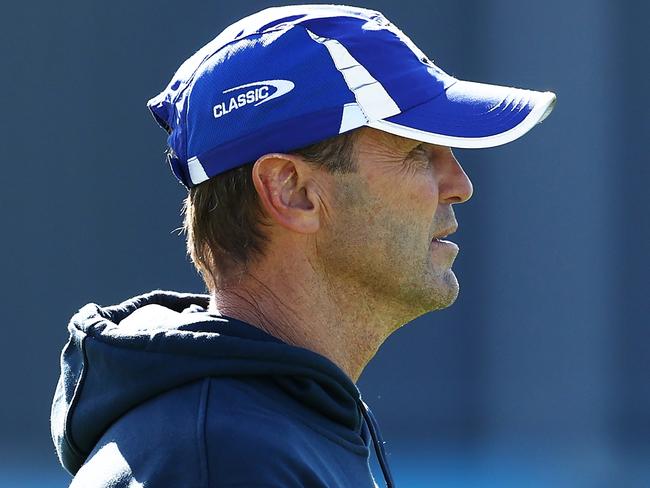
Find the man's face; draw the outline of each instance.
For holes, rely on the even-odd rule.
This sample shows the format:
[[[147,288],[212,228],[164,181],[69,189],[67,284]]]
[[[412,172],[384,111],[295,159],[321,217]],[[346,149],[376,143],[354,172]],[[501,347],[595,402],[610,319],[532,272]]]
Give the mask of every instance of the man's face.
[[[357,173],[336,175],[332,214],[328,216],[322,242],[318,243],[319,255],[332,282],[342,279],[353,282],[360,291],[359,299],[368,294],[378,297],[397,308],[409,320],[429,311],[444,308],[453,303],[458,293],[458,282],[451,268],[458,251],[456,244],[436,239],[452,233],[458,227],[451,204],[464,202],[472,196],[472,184],[448,147],[426,144],[364,127],[356,143]]]

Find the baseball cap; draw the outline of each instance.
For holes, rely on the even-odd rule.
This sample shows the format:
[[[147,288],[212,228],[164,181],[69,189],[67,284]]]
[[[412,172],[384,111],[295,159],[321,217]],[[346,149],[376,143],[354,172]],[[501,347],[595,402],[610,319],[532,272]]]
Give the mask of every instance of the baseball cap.
[[[486,148],[508,143],[522,136],[552,112],[556,94],[460,80],[442,71],[402,32],[378,11],[339,5],[295,5],[266,9],[232,24],[183,63],[162,92],[147,103],[155,119],[168,133],[168,145],[173,151],[168,159],[175,176],[188,188],[226,171],[250,162],[269,152],[288,152],[363,126],[367,126],[418,141],[460,148]]]

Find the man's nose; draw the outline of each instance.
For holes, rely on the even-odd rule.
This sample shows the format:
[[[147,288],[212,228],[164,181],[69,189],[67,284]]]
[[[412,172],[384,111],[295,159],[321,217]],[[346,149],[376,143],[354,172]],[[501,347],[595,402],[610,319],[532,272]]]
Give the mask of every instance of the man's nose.
[[[450,150],[450,157],[446,159],[444,166],[439,178],[439,193],[440,203],[452,204],[465,202],[470,199],[473,193],[473,186],[469,178],[456,158]]]

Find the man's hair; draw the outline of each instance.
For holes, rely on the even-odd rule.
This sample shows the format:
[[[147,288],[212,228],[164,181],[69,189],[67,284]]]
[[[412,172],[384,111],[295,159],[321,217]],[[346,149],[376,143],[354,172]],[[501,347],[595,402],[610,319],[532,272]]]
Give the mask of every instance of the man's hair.
[[[187,251],[197,269],[202,276],[210,292],[226,287],[235,274],[245,273],[250,263],[264,256],[269,239],[263,228],[270,224],[265,220],[258,195],[253,183],[252,174],[254,161],[218,175],[190,189],[183,206],[184,220],[183,229],[187,237]],[[332,173],[346,173],[355,172],[357,168],[354,153],[356,129],[291,152],[300,156],[308,163]]]

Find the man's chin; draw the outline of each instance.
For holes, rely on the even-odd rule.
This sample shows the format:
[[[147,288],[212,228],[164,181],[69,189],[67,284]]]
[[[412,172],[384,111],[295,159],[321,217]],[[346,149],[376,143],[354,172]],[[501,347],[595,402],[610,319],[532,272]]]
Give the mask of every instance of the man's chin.
[[[415,318],[427,313],[444,309],[452,305],[458,297],[459,291],[459,284],[453,272],[450,270],[441,276],[438,276],[430,286],[424,287],[419,294],[419,298],[412,301],[412,305],[416,305],[414,309],[415,314]]]
[[[429,311],[442,310],[452,305],[457,299],[459,292],[459,284],[454,272],[450,268],[440,279],[432,295],[431,307]]]

